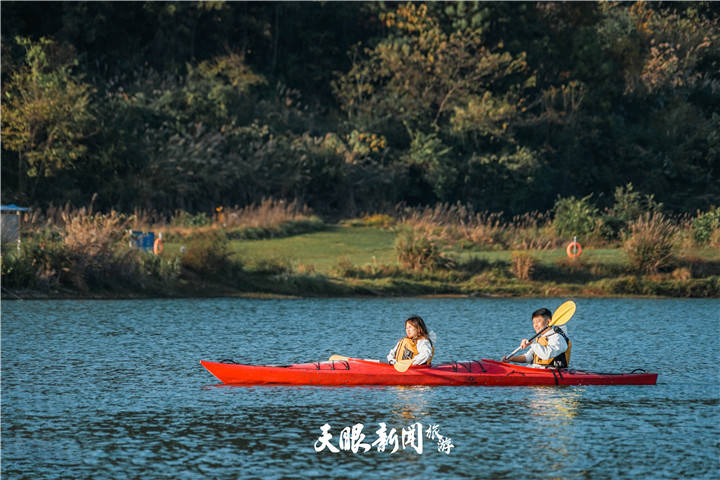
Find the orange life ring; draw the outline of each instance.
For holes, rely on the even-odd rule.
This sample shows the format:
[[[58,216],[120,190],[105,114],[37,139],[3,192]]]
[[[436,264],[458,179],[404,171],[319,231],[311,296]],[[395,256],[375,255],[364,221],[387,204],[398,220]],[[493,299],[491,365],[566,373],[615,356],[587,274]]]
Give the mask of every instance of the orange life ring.
[[[163,239],[159,237],[154,241],[153,250],[154,255],[158,255],[162,253],[164,249],[164,245],[162,240]]]
[[[576,241],[573,241],[567,246],[566,251],[567,255],[571,258],[575,258],[580,256],[582,252],[582,247],[580,243]]]

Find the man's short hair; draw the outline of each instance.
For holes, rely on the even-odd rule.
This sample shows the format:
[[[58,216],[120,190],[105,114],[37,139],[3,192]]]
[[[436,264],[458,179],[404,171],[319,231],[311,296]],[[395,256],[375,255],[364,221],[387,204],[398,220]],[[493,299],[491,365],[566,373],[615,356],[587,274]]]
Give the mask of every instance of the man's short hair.
[[[532,313],[531,319],[539,316],[544,318],[551,319],[552,318],[552,314],[550,310],[546,308],[542,308],[537,310]]]

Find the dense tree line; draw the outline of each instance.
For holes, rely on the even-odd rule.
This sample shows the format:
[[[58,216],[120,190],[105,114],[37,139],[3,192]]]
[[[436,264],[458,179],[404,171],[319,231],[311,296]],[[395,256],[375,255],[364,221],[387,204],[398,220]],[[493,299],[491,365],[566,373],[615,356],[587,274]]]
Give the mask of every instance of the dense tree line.
[[[51,202],[85,204],[96,191],[101,207],[206,211],[217,205],[244,205],[268,197],[296,199],[325,214],[350,215],[395,204],[468,203],[476,209],[517,213],[551,208],[558,197],[594,195],[595,202],[611,204],[614,189],[630,182],[643,194],[651,194],[671,211],[692,211],[720,204],[720,9],[710,3],[537,3],[183,2],[4,2],[2,12],[2,201],[42,206]]]

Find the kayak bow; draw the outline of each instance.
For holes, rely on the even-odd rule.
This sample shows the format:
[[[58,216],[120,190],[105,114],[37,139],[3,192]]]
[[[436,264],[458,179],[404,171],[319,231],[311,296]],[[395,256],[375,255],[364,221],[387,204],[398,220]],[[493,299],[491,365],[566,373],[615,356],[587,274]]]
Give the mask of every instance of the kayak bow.
[[[342,361],[328,361],[280,366],[259,366],[201,361],[202,365],[224,384],[249,385],[277,384],[282,385],[333,385],[337,386],[370,385],[401,385],[458,386],[466,385],[489,386],[543,386],[566,385],[655,385],[658,373],[600,373],[571,369],[541,369],[500,362],[488,359],[446,363],[435,366],[413,366],[404,373],[397,373],[392,365],[361,359],[349,358]]]

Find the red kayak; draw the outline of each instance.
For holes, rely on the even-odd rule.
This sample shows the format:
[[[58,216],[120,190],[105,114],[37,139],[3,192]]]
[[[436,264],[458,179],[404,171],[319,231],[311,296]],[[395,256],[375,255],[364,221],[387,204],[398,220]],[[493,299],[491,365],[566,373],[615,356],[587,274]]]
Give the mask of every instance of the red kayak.
[[[336,386],[369,385],[407,385],[454,386],[470,385],[487,386],[543,386],[566,385],[652,385],[656,384],[658,374],[635,371],[631,373],[601,373],[570,369],[538,369],[490,360],[445,363],[434,366],[413,366],[401,374],[391,365],[375,361],[350,358],[342,361],[328,361],[280,366],[255,366],[232,363],[200,362],[206,369],[225,384],[250,385],[276,384],[283,385],[332,385]]]

